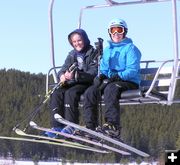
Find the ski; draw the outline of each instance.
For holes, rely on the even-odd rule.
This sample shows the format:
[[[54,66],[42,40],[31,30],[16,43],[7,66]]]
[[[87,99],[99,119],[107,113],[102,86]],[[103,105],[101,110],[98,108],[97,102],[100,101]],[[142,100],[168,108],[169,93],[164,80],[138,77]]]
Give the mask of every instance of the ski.
[[[76,146],[68,144],[61,143],[45,140],[41,140],[26,138],[12,137],[4,136],[0,136],[0,139],[7,140],[23,141],[27,142],[40,143],[52,145],[62,146],[67,147],[79,149],[87,150],[95,152],[97,152],[96,148],[95,150],[91,149],[87,149],[87,147],[83,148],[85,147]],[[100,152],[101,154],[101,151]]]
[[[71,126],[79,130],[86,132],[99,138],[109,142],[113,144],[117,145],[123,148],[128,150],[129,151],[133,152],[143,157],[149,157],[149,154],[148,154],[137,149],[128,145],[117,140],[116,140],[104,135],[105,134],[95,132],[95,131],[88,129],[77,124],[70,122],[63,118],[58,114],[55,114],[54,117],[57,121],[63,124]]]
[[[27,137],[29,138],[18,138],[27,141],[34,142],[44,143],[49,144],[57,145],[67,147],[79,149],[87,150],[100,153],[108,153],[108,152],[103,150],[99,150],[95,148],[87,146],[74,142],[67,141],[62,139],[56,139],[44,136],[29,134],[28,134],[21,130],[17,128],[14,130],[18,135]],[[15,139],[13,140],[17,139],[17,138],[11,137],[12,140]],[[29,139],[30,138],[32,139]]]
[[[57,139],[44,136],[38,135],[28,134],[21,130],[17,128],[15,129],[15,133],[21,136],[24,136],[32,138],[40,139],[53,141],[61,143],[65,143],[74,145],[79,146],[86,147],[84,145],[77,143],[68,141],[61,139]]]
[[[35,122],[31,121],[30,122],[30,126],[35,129],[43,131],[45,131],[49,132],[54,133],[63,137],[69,138],[72,139],[83,142],[94,145],[95,146],[101,147],[102,148],[107,149],[111,151],[119,153],[123,155],[132,155],[129,152],[123,151],[119,149],[109,146],[101,142],[97,142],[87,139],[83,138],[79,136],[75,136],[71,134],[62,133],[62,132],[55,131],[51,129],[38,126]]]

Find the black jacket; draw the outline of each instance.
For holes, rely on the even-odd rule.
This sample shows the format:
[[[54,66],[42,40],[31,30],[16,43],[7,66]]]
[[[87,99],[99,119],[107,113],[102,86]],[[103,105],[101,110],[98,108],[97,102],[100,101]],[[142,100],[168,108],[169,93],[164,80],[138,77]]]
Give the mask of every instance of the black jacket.
[[[78,72],[79,75],[77,80],[79,81],[76,83],[86,83],[90,84],[93,83],[93,80],[96,75],[97,75],[98,69],[98,56],[97,51],[92,47],[94,46],[89,45],[86,52],[84,56],[84,62],[82,70]],[[77,63],[77,55],[75,50],[72,50],[68,55],[66,59],[65,58],[65,63],[63,65],[61,69],[58,73],[58,79],[59,79],[61,75],[65,73],[76,61]]]

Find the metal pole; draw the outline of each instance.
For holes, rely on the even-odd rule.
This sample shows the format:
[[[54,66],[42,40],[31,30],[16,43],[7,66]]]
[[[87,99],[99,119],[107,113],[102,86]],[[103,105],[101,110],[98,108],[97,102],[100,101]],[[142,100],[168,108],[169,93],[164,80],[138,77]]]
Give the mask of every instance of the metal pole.
[[[48,13],[49,15],[49,24],[50,38],[50,43],[51,45],[50,50],[51,48],[50,52],[51,58],[52,67],[55,68],[55,59],[54,50],[54,41],[53,26],[53,10],[54,0],[50,0]],[[55,84],[56,82],[57,84],[57,74],[56,69],[54,69],[53,76]]]
[[[175,91],[177,79],[176,78],[178,75],[178,69],[179,71],[178,66],[179,60],[178,39],[178,33],[177,16],[177,3],[176,1],[178,0],[172,0],[172,8],[173,24],[173,36],[174,42],[173,40],[174,50],[174,61],[172,73],[171,79],[171,83],[168,95],[168,101],[170,105],[173,102]]]

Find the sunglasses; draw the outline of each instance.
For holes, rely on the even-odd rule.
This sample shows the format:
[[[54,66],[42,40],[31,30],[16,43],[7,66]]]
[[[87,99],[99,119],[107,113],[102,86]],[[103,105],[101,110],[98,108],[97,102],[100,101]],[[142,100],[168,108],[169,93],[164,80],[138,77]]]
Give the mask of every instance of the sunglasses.
[[[118,27],[112,27],[109,29],[109,33],[114,35],[115,33],[122,34],[124,33],[124,27],[120,26]]]

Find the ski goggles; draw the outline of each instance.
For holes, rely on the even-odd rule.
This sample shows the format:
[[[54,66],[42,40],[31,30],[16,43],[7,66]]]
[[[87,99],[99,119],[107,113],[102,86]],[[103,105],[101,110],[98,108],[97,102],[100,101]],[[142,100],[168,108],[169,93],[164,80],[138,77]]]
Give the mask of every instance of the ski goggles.
[[[115,33],[122,34],[124,33],[124,27],[120,26],[116,27],[112,27],[109,29],[109,33],[114,35]]]

